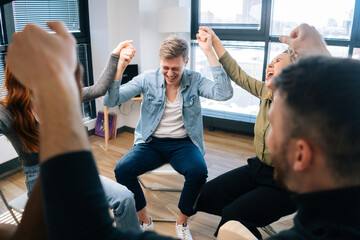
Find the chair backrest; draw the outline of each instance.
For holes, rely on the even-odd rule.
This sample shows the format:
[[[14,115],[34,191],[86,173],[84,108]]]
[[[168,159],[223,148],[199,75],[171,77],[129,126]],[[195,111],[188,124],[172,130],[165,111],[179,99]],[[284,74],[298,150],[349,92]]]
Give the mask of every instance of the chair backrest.
[[[23,213],[24,209],[28,199],[27,193],[25,193],[10,201],[9,204],[14,210],[20,213]]]
[[[146,173],[150,174],[165,175],[179,175],[179,173],[174,170],[172,166],[168,163],[167,163],[163,165],[162,166]]]
[[[228,239],[235,240],[255,240],[257,239],[244,225],[237,221],[232,220],[227,222],[219,229],[217,240],[230,240]]]
[[[14,199],[9,202],[7,201],[3,192],[0,187],[0,195],[6,207],[16,223],[19,224],[19,219],[18,219],[13,211],[14,210],[22,214],[24,210],[26,203],[28,199],[27,193],[25,193]]]

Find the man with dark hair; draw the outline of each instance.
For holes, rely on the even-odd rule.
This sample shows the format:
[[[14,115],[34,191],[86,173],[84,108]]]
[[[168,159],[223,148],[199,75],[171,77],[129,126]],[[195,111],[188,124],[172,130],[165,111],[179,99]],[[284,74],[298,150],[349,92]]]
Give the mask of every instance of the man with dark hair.
[[[294,219],[294,227],[281,233],[269,239],[327,240],[336,239],[360,239],[360,171],[360,111],[356,108],[360,103],[358,95],[360,91],[360,61],[348,59],[331,58],[323,39],[316,29],[306,24],[302,24],[291,32],[290,36],[281,36],[280,40],[295,50],[297,56],[304,58],[284,69],[276,79],[273,86],[275,91],[274,100],[268,115],[271,126],[267,139],[267,144],[275,166],[274,177],[277,182],[294,193],[292,197],[298,208],[297,214]],[[244,227],[241,223],[232,221],[225,224],[220,230],[218,239],[254,239],[249,230]]]
[[[295,64],[283,70],[281,74],[275,81],[275,99],[269,114],[269,118],[272,128],[268,136],[267,141],[275,166],[274,176],[276,181],[297,194],[293,196],[298,206],[298,213],[295,218],[293,228],[282,232],[273,239],[360,239],[360,209],[358,205],[360,201],[360,113],[355,106],[360,106],[360,99],[358,95],[360,91],[360,62],[356,60],[335,58],[327,56],[311,56],[300,60]],[[307,25],[302,25],[288,38],[281,39],[295,49],[299,55],[308,55],[313,52],[304,51],[297,43],[305,41],[299,33],[306,33],[307,41],[317,38],[321,38],[317,31]],[[313,55],[329,55],[323,42],[315,40],[319,43],[318,53]]]

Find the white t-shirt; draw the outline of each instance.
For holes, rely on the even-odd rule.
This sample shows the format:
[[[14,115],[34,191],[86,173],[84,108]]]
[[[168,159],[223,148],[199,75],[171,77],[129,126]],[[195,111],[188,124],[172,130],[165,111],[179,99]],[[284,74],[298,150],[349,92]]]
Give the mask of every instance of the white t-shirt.
[[[182,112],[180,108],[180,101],[182,101],[182,97],[181,92],[180,94],[178,89],[177,95],[174,102],[173,103],[171,102],[166,98],[165,106],[163,114],[161,119],[155,131],[152,136],[160,138],[166,138],[164,137],[175,138],[184,138],[188,135],[187,134],[182,118]]]

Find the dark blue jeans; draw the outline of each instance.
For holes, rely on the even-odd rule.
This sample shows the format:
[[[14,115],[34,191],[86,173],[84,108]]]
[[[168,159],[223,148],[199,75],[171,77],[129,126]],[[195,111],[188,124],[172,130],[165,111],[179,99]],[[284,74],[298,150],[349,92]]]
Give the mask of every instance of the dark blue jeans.
[[[138,212],[146,206],[146,201],[142,190],[137,180],[137,176],[157,168],[168,162],[174,169],[185,177],[185,181],[178,206],[181,212],[187,216],[195,214],[193,207],[195,201],[201,187],[205,183],[207,176],[207,169],[205,161],[199,149],[192,142],[190,138],[177,139],[169,138],[154,138],[148,143],[137,144],[119,160],[115,168],[115,175],[117,182],[126,186],[129,190],[133,192],[135,196],[136,208]]]

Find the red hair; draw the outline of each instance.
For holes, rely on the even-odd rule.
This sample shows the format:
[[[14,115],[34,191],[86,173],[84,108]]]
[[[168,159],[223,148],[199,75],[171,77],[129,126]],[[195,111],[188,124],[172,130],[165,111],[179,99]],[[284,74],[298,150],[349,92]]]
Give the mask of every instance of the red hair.
[[[2,104],[12,113],[13,117],[12,124],[12,128],[17,135],[20,139],[22,143],[24,150],[29,153],[34,152],[38,152],[40,144],[39,135],[39,131],[34,117],[32,113],[33,105],[31,99],[30,90],[22,85],[15,77],[6,65],[5,74],[5,83],[4,87],[8,90],[6,96],[2,99],[0,99],[0,104]],[[78,88],[80,92],[80,100],[81,98],[81,88],[82,86],[81,82],[83,75],[83,68],[79,62],[75,72],[75,78]]]
[[[13,116],[12,123],[12,128],[17,135],[20,139],[22,143],[23,147],[26,152],[39,152],[39,131],[34,117],[32,113],[32,104],[30,94],[30,90],[22,85],[15,77],[10,71],[8,67],[6,67],[5,72],[5,86],[7,90],[7,94],[0,102],[2,104],[10,111]]]

